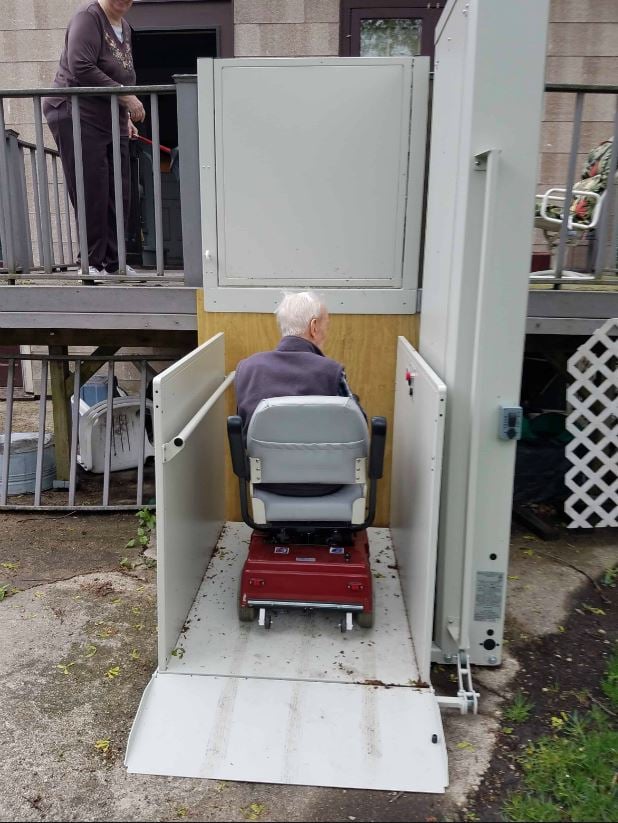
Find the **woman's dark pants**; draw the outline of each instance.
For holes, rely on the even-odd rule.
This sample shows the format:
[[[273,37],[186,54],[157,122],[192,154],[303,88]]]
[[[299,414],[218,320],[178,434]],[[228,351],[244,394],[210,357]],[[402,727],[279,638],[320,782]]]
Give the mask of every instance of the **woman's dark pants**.
[[[112,272],[118,270],[118,250],[116,224],[113,168],[112,133],[101,129],[81,118],[81,126],[87,237],[89,265]],[[45,106],[44,111],[48,124],[59,150],[70,199],[77,217],[77,197],[72,117],[70,104],[64,101],[59,107]],[[128,218],[130,197],[129,150],[129,137],[120,137],[120,148],[123,201],[125,232]]]

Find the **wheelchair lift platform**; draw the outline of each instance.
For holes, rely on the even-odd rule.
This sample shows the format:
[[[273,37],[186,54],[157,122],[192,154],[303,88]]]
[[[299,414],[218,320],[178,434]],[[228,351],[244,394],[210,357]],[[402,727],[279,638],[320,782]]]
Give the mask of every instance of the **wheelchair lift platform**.
[[[411,791],[442,792],[447,784],[447,763],[440,712],[433,690],[421,679],[388,529],[369,529],[375,603],[375,627],[341,632],[337,612],[275,609],[270,631],[254,623],[239,623],[237,611],[238,583],[251,532],[244,524],[228,523],[214,552],[166,670],[155,675],[145,693],[128,743],[127,762],[131,772],[262,782]]]
[[[394,429],[397,447],[394,475],[402,496],[394,496],[390,529],[368,529],[374,597],[374,627],[340,631],[341,611],[273,610],[272,628],[238,620],[238,590],[252,530],[244,524],[225,523],[225,471],[226,396],[235,374],[225,375],[224,335],[220,333],[155,378],[153,386],[157,504],[157,545],[159,666],[145,691],[129,739],[125,761],[129,772],[258,782],[442,793],[448,782],[447,758],[438,700],[429,683],[439,486],[446,389],[404,338],[399,339]],[[415,372],[413,395],[405,375]],[[417,488],[411,499],[405,491]]]

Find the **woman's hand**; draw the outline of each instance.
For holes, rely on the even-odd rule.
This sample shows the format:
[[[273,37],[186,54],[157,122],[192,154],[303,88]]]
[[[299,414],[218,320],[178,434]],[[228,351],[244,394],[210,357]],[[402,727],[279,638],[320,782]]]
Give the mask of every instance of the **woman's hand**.
[[[143,122],[146,116],[144,107],[140,100],[134,95],[123,95],[119,99],[128,110],[130,120],[134,122]]]
[[[135,124],[129,119],[129,139],[134,139],[138,137],[139,133],[139,132]]]

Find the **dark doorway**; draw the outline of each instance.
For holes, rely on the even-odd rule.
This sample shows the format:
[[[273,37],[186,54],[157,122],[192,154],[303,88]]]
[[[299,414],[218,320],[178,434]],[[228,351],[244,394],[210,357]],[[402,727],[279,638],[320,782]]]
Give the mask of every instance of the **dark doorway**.
[[[173,84],[173,76],[177,74],[196,74],[198,57],[233,57],[234,24],[232,0],[135,0],[126,17],[132,28],[133,55],[138,85]],[[131,143],[132,162],[132,193],[127,246],[130,262],[148,267],[155,265],[155,247],[152,151],[148,145],[135,141]],[[183,268],[178,158],[177,152],[172,159],[165,151],[161,156],[161,178],[163,206],[163,248],[165,268]],[[175,94],[159,97],[160,144],[172,150],[178,146],[178,126]],[[142,97],[147,113],[147,120],[139,126],[140,133],[148,139],[152,138],[149,96]]]
[[[196,74],[198,58],[218,56],[218,33],[216,28],[201,30],[188,29],[170,30],[135,30],[132,37],[133,55],[138,85],[171,85],[175,74]],[[180,190],[178,167],[171,164],[172,156],[165,149],[174,150],[178,147],[178,128],[176,95],[158,96],[160,143],[164,149],[161,155],[161,180],[163,207],[163,240],[164,260],[166,268],[183,268]],[[152,151],[150,147],[134,140],[132,147],[132,200],[127,241],[127,248],[133,262],[149,267],[156,265],[154,190],[152,175]],[[146,120],[139,127],[140,135],[152,139],[152,124],[149,98],[145,94],[143,100],[147,114]]]
[[[201,57],[209,57],[213,58],[217,56],[217,33],[214,28],[201,31],[187,30],[154,30],[134,31],[132,37],[134,65],[135,64],[138,85],[172,84],[174,74],[195,74],[197,70],[197,60]],[[175,95],[161,97],[159,101],[160,136],[162,145],[174,147],[178,144],[178,131]],[[151,137],[150,116],[140,129],[147,137]]]

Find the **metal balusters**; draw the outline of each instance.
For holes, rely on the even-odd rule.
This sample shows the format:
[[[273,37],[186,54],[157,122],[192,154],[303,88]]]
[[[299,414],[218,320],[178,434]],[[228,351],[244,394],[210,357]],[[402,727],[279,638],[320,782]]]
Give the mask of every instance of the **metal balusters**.
[[[40,387],[39,414],[39,422],[36,465],[34,506],[37,507],[41,505],[41,496],[43,473],[43,465],[45,438],[45,434],[47,403],[47,385],[48,363],[48,359],[42,359],[41,364]]]
[[[576,96],[572,136],[563,209],[563,217],[560,229],[559,242],[556,256],[555,269],[555,276],[558,278],[562,276],[566,250],[566,243],[569,227],[570,208],[572,200],[572,191],[574,186],[577,155],[580,139],[583,104],[585,96],[584,92],[578,92]],[[554,286],[559,288],[559,283]]]
[[[59,188],[58,163],[56,155],[51,154],[52,170],[52,174],[54,197],[54,204],[56,211],[56,231],[59,250],[59,262],[63,265],[65,264],[64,243],[62,227],[62,223]]]
[[[67,184],[63,175],[64,185],[64,196],[66,220],[68,251],[68,263],[72,264],[75,259],[73,244],[72,224],[71,209]]]
[[[154,191],[155,221],[155,238],[157,275],[162,276],[164,272],[163,245],[162,200],[160,158],[160,131],[158,101],[158,96],[155,92],[150,95],[151,102],[152,146],[153,179]]]
[[[9,173],[7,145],[5,131],[4,100],[0,97],[0,228],[0,241],[2,245],[2,254],[4,265],[10,273],[14,273],[16,269],[16,261],[13,222],[11,208],[9,188],[10,184]]]
[[[51,273],[53,269],[53,259],[52,232],[46,155],[44,143],[41,102],[41,97],[35,96],[33,101],[36,141],[36,159],[38,174],[38,196],[40,207],[43,246],[42,251],[42,259],[45,272]]]
[[[2,477],[0,485],[0,505],[6,505],[9,482],[9,473],[12,431],[13,400],[15,359],[9,359],[6,392],[5,426],[4,437],[4,446],[2,466]]]
[[[178,140],[178,147],[181,160],[180,171],[181,209],[184,280],[184,285],[199,287],[203,286],[203,273],[200,180],[197,76],[175,76],[177,91],[177,121],[183,126],[179,129]]]
[[[114,378],[114,365],[113,361],[108,361],[107,399],[105,443],[104,472],[103,497],[103,506],[109,505],[109,496],[111,461],[112,440],[113,432],[113,400]]]
[[[81,371],[81,360],[77,359],[75,363],[73,389],[73,399],[72,416],[71,437],[70,460],[69,493],[68,500],[69,506],[73,506],[75,502],[76,476],[77,468],[77,453],[79,429],[80,409]]]
[[[610,232],[609,221],[612,210],[612,202],[616,197],[615,175],[618,165],[618,96],[617,94],[614,119],[613,142],[609,171],[607,181],[607,186],[604,197],[606,201],[603,206],[596,234],[596,250],[594,268],[594,274],[597,278],[602,273],[605,266],[608,250],[606,245],[608,233]],[[615,268],[617,249],[615,241],[612,248],[612,257],[611,268]],[[618,211],[618,204],[614,201],[613,209]]]
[[[22,267],[25,272],[30,272],[34,264],[30,219],[28,193],[26,180],[25,153],[24,147],[18,143],[19,155],[19,170],[18,175],[20,183],[21,195],[21,199],[24,206],[24,227],[26,250],[27,253],[26,258],[22,263]]]
[[[136,505],[141,506],[143,502],[143,487],[144,465],[145,442],[146,430],[146,398],[147,376],[147,368],[146,361],[142,361],[140,365],[140,373],[141,377],[140,384],[140,405],[139,410],[140,430],[140,434],[137,469],[138,473],[137,480],[137,490]]]
[[[117,95],[111,95],[112,140],[113,150],[114,194],[119,270],[119,274],[126,275],[126,253],[124,219],[123,192],[119,112],[119,100]]]
[[[79,97],[74,95],[71,99],[73,134],[75,170],[77,205],[77,217],[81,270],[82,274],[87,275],[89,266],[88,253],[87,230],[84,185],[84,175]]]
[[[40,268],[43,264],[42,248],[43,250],[43,240],[40,205],[38,195],[38,174],[36,160],[36,154],[34,148],[30,148],[30,155],[32,176],[33,196],[35,215],[35,221],[37,237],[38,257],[38,262],[37,264]]]

